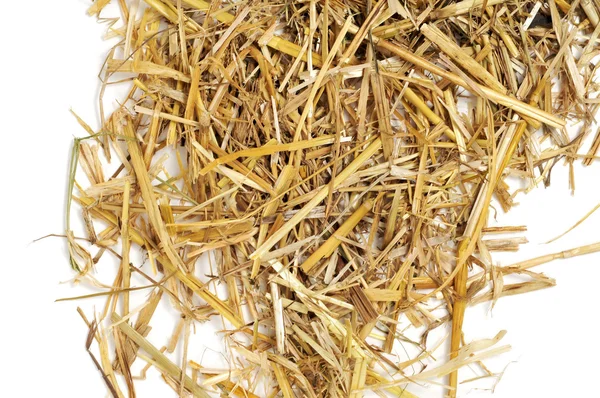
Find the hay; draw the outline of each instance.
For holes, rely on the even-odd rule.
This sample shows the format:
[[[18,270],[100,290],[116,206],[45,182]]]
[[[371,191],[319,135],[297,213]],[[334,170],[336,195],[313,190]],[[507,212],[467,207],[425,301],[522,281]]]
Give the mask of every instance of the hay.
[[[507,179],[520,178],[531,188],[548,181],[557,161],[592,163],[600,142],[598,131],[587,155],[578,154],[597,109],[594,57],[598,54],[598,11],[594,2],[480,1],[447,2],[399,1],[207,2],[200,0],[119,0],[121,20],[110,25],[109,36],[120,40],[105,62],[102,94],[108,84],[127,83],[132,87],[113,114],[104,115],[98,132],[77,118],[88,135],[75,141],[70,171],[67,230],[71,262],[79,280],[93,279],[94,270],[106,255],[119,259],[112,286],[84,297],[107,296],[105,308],[90,321],[87,348],[114,398],[136,395],[131,366],[137,360],[157,369],[178,395],[204,397],[216,393],[245,397],[261,396],[360,397],[367,391],[412,397],[405,386],[447,376],[448,397],[456,397],[459,368],[474,363],[491,376],[481,361],[510,348],[498,344],[503,335],[469,343],[462,342],[462,324],[467,306],[554,286],[554,280],[529,269],[552,260],[600,251],[599,243],[499,268],[492,261],[493,251],[515,251],[525,242],[523,226],[488,227],[488,213],[494,197],[506,212],[514,205]],[[207,369],[187,357],[192,327],[201,335],[203,320],[220,315],[231,367],[220,371]],[[182,316],[168,345],[159,350],[147,340],[159,302],[166,301]],[[401,360],[392,354],[395,343],[409,340],[397,326],[405,318],[422,334],[414,356]],[[432,358],[427,335],[450,321],[452,325],[449,358]],[[88,236],[77,240],[69,225],[73,202],[81,207]],[[147,291],[147,302],[132,309],[129,292]],[[573,136],[564,129],[568,119],[582,121],[584,127]],[[111,1],[95,1],[88,13],[100,17]],[[140,248],[148,264],[133,264],[129,251]],[[207,252],[216,272],[203,282]],[[175,173],[164,165],[167,154],[179,165]],[[525,281],[510,284],[505,277],[527,276]],[[181,343],[182,355],[175,361],[170,353]],[[133,275],[147,281],[146,286],[132,283]],[[216,286],[226,287],[227,295],[217,294]],[[107,162],[117,171],[108,176]],[[91,350],[96,341],[100,359]]]

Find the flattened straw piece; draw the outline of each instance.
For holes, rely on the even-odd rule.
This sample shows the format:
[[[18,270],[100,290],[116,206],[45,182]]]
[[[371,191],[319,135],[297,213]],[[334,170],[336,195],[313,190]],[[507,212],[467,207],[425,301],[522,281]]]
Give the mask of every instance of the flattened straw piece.
[[[600,20],[598,12],[596,7],[593,1],[589,0],[581,0],[580,3],[581,6],[588,18],[591,24],[595,27],[599,24]]]
[[[460,130],[457,120],[458,120],[458,112],[454,98],[450,90],[444,90],[444,100],[447,107],[448,112],[450,115],[451,122],[454,128],[455,134],[455,139],[460,154],[460,158],[463,163],[467,163],[467,154],[466,156],[467,149],[466,145],[465,138]]]
[[[351,385],[350,391],[349,398],[363,398],[363,392],[358,390],[362,389],[366,382],[367,368],[368,363],[366,359],[362,358],[357,358],[354,364],[354,369],[352,374]]]
[[[393,239],[396,232],[397,223],[397,219],[399,211],[400,202],[403,198],[401,188],[397,187],[394,193],[391,206],[389,210],[388,216],[386,221],[386,225],[383,236],[383,241],[384,247],[387,247]]]
[[[382,144],[384,157],[387,161],[392,157],[393,153],[395,139],[390,120],[390,113],[389,102],[385,94],[385,87],[382,75],[376,72],[371,72],[371,84],[377,116],[378,127],[382,138]]]
[[[137,12],[139,4],[139,0],[133,0],[130,8],[129,13],[126,30],[125,39],[124,54],[125,58],[130,57],[131,53],[131,46],[133,30]]]
[[[156,144],[159,133],[159,122],[160,124],[159,115],[161,107],[161,103],[159,101],[156,106],[152,115],[152,119],[150,129],[146,136],[147,137],[146,149],[144,153],[144,160],[147,168],[150,168],[152,159],[154,154],[156,150]]]
[[[184,118],[188,120],[193,120],[195,107],[196,99],[198,95],[201,70],[199,66],[195,66],[192,70],[191,75],[191,80],[188,93],[187,100],[184,113]],[[200,125],[198,122],[198,128]]]
[[[364,292],[370,301],[388,301],[393,302],[401,300],[404,296],[403,292],[396,290],[388,289],[371,288],[367,289],[364,289]]]
[[[279,286],[274,282],[270,282],[271,292],[271,298],[273,305],[273,311],[275,323],[275,334],[277,345],[277,349],[280,355],[285,355],[285,328],[283,316],[283,309],[282,302],[279,291]]]
[[[583,78],[576,64],[572,51],[566,51],[565,54],[565,61],[568,73],[569,73],[575,94],[578,101],[583,101],[585,97],[585,90]]]
[[[274,362],[270,362],[272,368],[274,372],[278,385],[279,389],[281,392],[284,398],[294,398],[294,393],[290,384],[287,376],[282,366]]]
[[[542,6],[542,4],[540,1],[536,1],[536,2],[533,8],[529,14],[529,15],[525,21],[522,25],[522,29],[525,31],[527,30],[537,15],[539,11]]]

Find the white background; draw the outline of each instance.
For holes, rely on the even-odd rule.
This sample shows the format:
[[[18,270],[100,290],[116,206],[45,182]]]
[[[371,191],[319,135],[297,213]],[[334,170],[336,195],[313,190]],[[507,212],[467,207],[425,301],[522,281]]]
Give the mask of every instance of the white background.
[[[3,2],[0,29],[3,40],[0,68],[1,84],[1,168],[5,175],[1,190],[0,246],[2,255],[0,298],[0,341],[2,345],[0,387],[0,397],[103,397],[107,395],[101,378],[84,349],[86,329],[75,311],[76,303],[54,303],[56,298],[75,295],[69,283],[59,284],[74,277],[66,260],[64,241],[50,238],[33,244],[34,239],[50,233],[64,233],[63,217],[68,161],[73,137],[84,135],[69,111],[70,107],[97,128],[97,73],[109,46],[100,39],[106,28],[85,14],[88,2],[79,0],[66,2],[28,1]],[[498,363],[510,364],[494,396],[499,398],[528,397],[597,397],[600,344],[598,336],[598,282],[600,278],[600,256],[596,254],[553,263],[538,268],[558,281],[558,287],[522,296],[501,299],[491,314],[484,304],[467,313],[465,328],[467,340],[492,336],[501,329],[509,330],[506,339],[514,349]],[[502,225],[527,224],[530,243],[520,253],[502,256],[502,266],[518,260],[598,241],[599,212],[566,237],[551,245],[541,244],[564,231],[600,201],[597,165],[583,169],[577,161],[577,189],[573,197],[568,189],[567,170],[561,163],[554,168],[551,189],[539,188],[528,195],[516,198],[520,204],[508,215],[498,215]],[[148,381],[139,384],[138,397],[170,396],[159,379],[155,385]],[[462,386],[462,396],[485,396]],[[422,397],[441,396],[433,393],[421,393]]]

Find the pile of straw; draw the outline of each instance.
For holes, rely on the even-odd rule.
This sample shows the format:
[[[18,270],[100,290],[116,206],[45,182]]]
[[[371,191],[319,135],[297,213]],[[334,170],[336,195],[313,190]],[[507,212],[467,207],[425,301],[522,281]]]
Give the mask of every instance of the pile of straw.
[[[408,397],[407,385],[442,379],[451,398],[457,394],[459,368],[472,364],[482,376],[491,375],[481,360],[509,349],[498,343],[504,333],[483,341],[462,342],[462,326],[466,307],[552,286],[555,280],[529,269],[547,261],[600,250],[600,243],[499,268],[491,259],[494,251],[515,251],[524,241],[524,226],[488,227],[488,214],[493,200],[507,212],[516,194],[507,181],[518,178],[526,191],[549,182],[552,169],[558,161],[591,163],[600,144],[598,131],[586,156],[579,153],[585,138],[590,136],[597,107],[594,58],[599,52],[600,23],[596,2],[468,0],[464,1],[330,0],[283,1],[119,0],[109,6],[118,8],[121,19],[111,19],[108,36],[120,40],[108,56],[102,72],[103,92],[109,84],[130,84],[130,90],[110,116],[101,108],[102,125],[96,131],[77,118],[89,135],[74,142],[66,229],[72,265],[79,281],[90,280],[108,300],[104,309],[83,317],[90,329],[86,346],[113,397],[136,396],[131,364],[139,360],[156,369],[180,396],[296,397],[361,397],[366,391]],[[190,337],[203,334],[203,321],[222,316],[222,336],[231,368],[211,370],[192,360],[187,348]],[[172,337],[162,336],[166,347],[153,346],[148,339],[159,302],[166,301],[181,315]],[[450,351],[434,357],[429,332],[451,322]],[[93,278],[106,256],[119,259],[110,285]],[[74,203],[82,210],[87,236],[75,238],[69,219]],[[101,18],[111,0],[96,0],[88,12]],[[407,320],[422,338],[410,341],[398,324]],[[131,305],[130,291],[147,291],[145,303]],[[413,347],[414,356],[396,355],[399,340]],[[581,128],[568,133],[565,126],[568,119],[582,121]],[[132,250],[142,250],[144,263],[130,261]],[[181,355],[171,354],[177,344]]]

